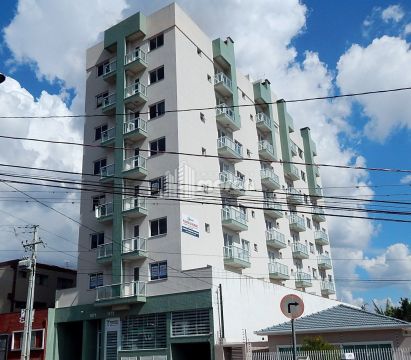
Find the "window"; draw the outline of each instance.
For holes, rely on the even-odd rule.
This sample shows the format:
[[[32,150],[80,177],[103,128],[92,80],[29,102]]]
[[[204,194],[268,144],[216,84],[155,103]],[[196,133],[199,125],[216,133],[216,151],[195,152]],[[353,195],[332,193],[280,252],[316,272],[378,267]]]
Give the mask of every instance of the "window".
[[[97,196],[93,196],[92,199],[92,203],[93,211],[100,205],[102,205],[105,201],[105,195],[99,195]]]
[[[97,95],[96,96],[96,107],[98,108],[103,106],[104,97],[105,98],[109,96],[108,91],[106,91]]]
[[[242,94],[242,99],[246,99],[246,95],[243,91]]]
[[[98,65],[97,66],[97,75],[98,77],[103,75],[104,73],[104,69],[108,64],[109,66],[110,60],[109,62],[108,60]]]
[[[317,279],[318,275],[317,269],[313,268],[312,269],[312,273],[313,279]]]
[[[151,195],[156,195],[164,192],[166,188],[166,180],[165,176],[163,176],[152,180],[150,180],[150,183]]]
[[[308,228],[311,229],[311,220],[308,218],[306,218],[306,223]]]
[[[200,119],[204,124],[205,122],[205,117],[204,113],[201,113],[200,111]]]
[[[165,137],[163,137],[150,142],[150,156],[152,156],[158,154],[158,152],[164,152],[166,149],[166,141]]]
[[[41,329],[37,330],[32,330],[31,337],[31,349],[44,349],[44,329]],[[12,337],[11,348],[12,351],[21,350],[22,345],[23,341],[23,332],[21,331],[17,331],[12,333]]]
[[[255,218],[255,212],[253,209],[251,212],[252,218]]]
[[[298,154],[301,159],[303,159],[303,152],[299,147],[298,149]]]
[[[301,171],[301,177],[302,181],[306,181],[306,176],[304,171]]]
[[[197,47],[197,54],[201,57],[202,56],[202,52],[200,48]]]
[[[96,233],[90,234],[90,248],[93,249],[97,248],[99,245],[103,245],[104,243],[104,232],[100,233]]]
[[[247,157],[250,158],[251,156],[251,150],[249,149],[247,149]]]
[[[103,286],[103,273],[91,273],[93,274],[89,274],[89,289],[94,289],[97,287]]]
[[[58,277],[57,280],[57,289],[65,289],[74,287],[74,280],[72,279]]]
[[[202,147],[202,155],[205,156],[207,152],[206,149]]]
[[[154,70],[149,73],[149,83],[152,84],[164,79],[164,66],[162,66]]]
[[[153,280],[166,279],[167,277],[167,261],[159,261],[161,262],[150,263],[150,279]]]
[[[242,239],[241,240],[242,249],[248,252],[249,254],[250,250],[250,245],[249,241]]]
[[[149,45],[149,51],[151,51],[156,49],[164,45],[164,34],[162,33],[156,36],[151,39],[150,38]]]
[[[107,124],[105,124],[95,128],[95,136],[94,140],[96,141],[101,139],[102,137],[102,133],[108,129],[108,128]]]
[[[207,74],[207,80],[211,83],[212,82],[212,78],[211,75]]]
[[[166,217],[162,218],[153,220],[150,221],[150,235],[153,236],[162,235],[167,233],[167,218]]]
[[[314,254],[315,252],[314,244],[310,242],[309,244],[310,252],[310,253]]]
[[[157,103],[149,106],[149,110],[150,118],[151,119],[158,117],[164,114],[165,112],[165,102],[164,100],[162,101]]]
[[[47,286],[48,284],[48,275],[42,274],[37,273],[35,277],[35,281],[36,285]]]
[[[172,323],[172,331],[171,336],[175,337],[184,336],[209,335],[211,330],[210,323],[210,313],[208,309],[199,309],[197,310],[172,312],[171,325]]]
[[[251,113],[250,115],[250,120],[253,121],[254,121],[253,115]]]
[[[93,162],[93,174],[96,175],[100,175],[101,169],[101,168],[106,166],[107,164],[107,160],[105,159],[100,159],[98,160]]]
[[[205,224],[205,232],[210,233],[211,229],[210,231],[210,224],[206,223]]]
[[[258,252],[258,245],[254,243],[254,251],[257,252]]]

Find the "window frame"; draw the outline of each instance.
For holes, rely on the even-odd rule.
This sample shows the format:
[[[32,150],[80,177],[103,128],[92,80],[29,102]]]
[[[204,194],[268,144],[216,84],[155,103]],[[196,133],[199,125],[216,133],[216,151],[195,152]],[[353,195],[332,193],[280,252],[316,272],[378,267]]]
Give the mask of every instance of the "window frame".
[[[105,244],[105,236],[104,232],[97,232],[89,234],[90,242],[90,250],[97,249],[99,245],[101,245]],[[93,242],[95,241],[95,246],[93,246]],[[92,238],[95,236],[95,239]],[[101,241],[102,239],[102,243]]]
[[[103,204],[104,203],[100,200],[103,200],[104,198],[104,202],[106,200],[106,196],[103,194],[98,195],[92,196],[92,211],[95,211],[96,207],[97,207]],[[94,201],[98,199],[98,202],[96,202]]]
[[[104,98],[109,96],[109,92],[107,91],[105,91],[100,93],[95,96],[96,100],[96,108],[99,108],[103,106],[103,100]]]
[[[101,173],[101,168],[107,166],[107,158],[103,158],[93,161],[93,174],[96,175],[100,175]],[[96,164],[99,164],[98,169],[100,171],[96,172]],[[102,165],[102,162],[105,162],[105,165]]]
[[[164,65],[162,65],[150,71],[149,72],[149,85],[151,85],[159,82],[165,79],[165,69]],[[154,77],[156,78],[152,79],[152,75],[156,76]],[[160,75],[162,72],[162,76],[160,79]]]
[[[166,137],[164,136],[159,138],[158,138],[149,142],[150,157],[162,154],[162,152],[166,151]],[[159,148],[159,143],[161,146],[164,140],[164,148],[162,149]],[[152,145],[156,144],[156,149],[152,149]]]
[[[161,100],[161,101],[149,105],[149,120],[155,119],[160,117],[164,115],[165,113],[165,100]],[[151,110],[154,109],[154,111]],[[160,108],[158,107],[161,106]]]
[[[96,141],[101,140],[102,136],[102,133],[107,130],[108,130],[108,124],[103,124],[94,128],[94,141]]]
[[[166,190],[166,178],[165,176],[161,176],[150,180],[150,194],[153,195],[159,195],[164,194],[164,193]],[[152,186],[156,184],[158,184],[158,188],[154,188],[154,186]]]
[[[44,350],[45,344],[45,329],[43,328],[39,328],[35,329],[32,329],[31,337],[30,342],[30,349],[33,350]],[[11,338],[10,351],[22,351],[21,347],[23,344],[23,331],[12,331]],[[41,347],[35,347],[34,348],[32,338],[33,340],[33,335],[37,332],[41,332],[42,339],[42,343]],[[20,334],[21,338],[20,339],[20,347],[18,348],[15,347],[16,337],[15,339],[16,334]]]
[[[150,281],[155,281],[164,280],[168,279],[168,267],[167,260],[160,260],[162,261],[158,261],[150,263],[149,262]],[[160,267],[163,266],[163,268],[165,264],[165,275],[161,276]],[[156,266],[157,268],[157,275],[154,279],[153,276],[153,271],[152,271]]]
[[[162,218],[158,218],[150,220],[150,237],[161,236],[167,235],[168,227],[167,221],[167,217],[160,217]],[[160,222],[162,221],[165,220],[165,223],[162,224],[164,225],[165,224],[165,232],[162,232]],[[157,227],[157,233],[153,234],[153,224],[155,224],[156,222],[157,224],[156,229]],[[163,229],[164,231],[164,228]]]
[[[150,52],[164,46],[164,32],[162,32],[154,36],[148,40],[148,51]],[[158,40],[161,39],[161,41]]]
[[[96,272],[94,273],[89,273],[89,281],[88,290],[94,290],[99,287],[104,286],[104,276],[103,272]],[[95,276],[96,278],[96,285],[95,287],[91,287],[92,276]],[[101,285],[99,285],[99,279],[101,279]]]

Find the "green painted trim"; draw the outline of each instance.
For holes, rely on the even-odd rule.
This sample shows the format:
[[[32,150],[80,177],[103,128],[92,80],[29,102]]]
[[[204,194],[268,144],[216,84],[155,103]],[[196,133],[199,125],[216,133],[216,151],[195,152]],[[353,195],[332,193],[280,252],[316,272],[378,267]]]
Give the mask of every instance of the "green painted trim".
[[[111,306],[124,304],[137,303],[142,303],[146,302],[146,297],[144,296],[131,296],[129,297],[124,297],[114,298],[97,301],[96,300],[95,305],[96,307],[103,306]]]
[[[304,153],[304,157],[305,163],[310,164],[314,164],[313,148],[315,148],[315,145],[311,138],[310,129],[307,127],[300,130],[301,135],[303,140]],[[316,196],[316,189],[317,185],[315,171],[315,167],[311,165],[306,165],[307,183],[308,183],[309,191],[310,196]]]
[[[48,311],[47,329],[46,348],[45,359],[48,360],[52,360],[56,359],[55,353],[56,349],[58,352],[57,346],[56,335],[55,314],[55,309],[53,308],[49,308]]]
[[[291,116],[287,112],[286,107],[286,103],[281,100],[277,102],[277,109],[279,121],[280,139],[282,155],[282,160],[286,162],[283,164],[285,172],[290,173],[291,171],[291,164],[287,162],[290,162],[292,158],[290,144],[289,128],[292,120]]]
[[[82,344],[82,360],[95,359],[97,354],[97,333],[98,331],[96,322],[88,321],[84,321],[82,325],[83,325]]]

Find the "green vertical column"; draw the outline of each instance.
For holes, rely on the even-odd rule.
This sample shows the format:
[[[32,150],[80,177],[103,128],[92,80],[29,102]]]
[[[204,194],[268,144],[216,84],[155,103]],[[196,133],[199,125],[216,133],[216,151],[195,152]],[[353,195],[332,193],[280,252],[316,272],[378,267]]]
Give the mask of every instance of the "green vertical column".
[[[306,127],[299,130],[303,139],[304,153],[304,157],[306,165],[306,169],[307,179],[309,190],[309,194],[312,196],[316,196],[316,189],[317,185],[314,165],[307,165],[310,164],[314,164],[314,160],[313,153],[314,144],[311,138],[310,131],[310,127]]]
[[[286,104],[284,100],[278,100],[277,103],[277,108],[279,121],[280,139],[282,155],[282,159],[285,163],[283,168],[290,169],[290,164],[287,162],[290,162],[292,158],[291,154],[290,143],[289,128],[291,119],[287,112],[286,108]]]
[[[82,360],[96,359],[97,351],[97,321],[83,321],[82,347],[81,352],[82,350]]]

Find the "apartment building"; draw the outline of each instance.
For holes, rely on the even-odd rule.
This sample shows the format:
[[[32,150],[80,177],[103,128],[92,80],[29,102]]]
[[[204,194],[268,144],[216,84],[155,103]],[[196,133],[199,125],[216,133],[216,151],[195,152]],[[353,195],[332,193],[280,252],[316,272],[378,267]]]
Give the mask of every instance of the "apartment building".
[[[309,128],[296,129],[283,101],[276,99],[267,80],[254,81],[237,71],[234,44],[232,38],[211,40],[175,3],[148,16],[138,13],[106,30],[103,41],[87,51],[86,119],[84,130],[84,143],[102,146],[85,147],[83,158],[84,188],[81,203],[81,221],[84,226],[80,228],[77,289],[58,292],[52,332],[49,328],[50,344],[59,344],[47,355],[49,359],[78,358],[120,359],[154,358],[229,358],[228,344],[242,342],[245,332],[250,340],[261,340],[254,331],[284,320],[279,311],[280,298],[289,292],[301,294],[307,314],[336,305],[331,254],[324,213],[319,170],[315,165],[316,147]]]

